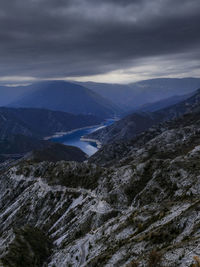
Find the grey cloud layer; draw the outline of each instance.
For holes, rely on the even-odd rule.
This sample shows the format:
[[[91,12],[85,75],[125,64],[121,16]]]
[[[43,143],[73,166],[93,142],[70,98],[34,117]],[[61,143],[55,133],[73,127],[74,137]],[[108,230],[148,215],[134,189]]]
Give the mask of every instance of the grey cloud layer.
[[[176,56],[181,53],[183,60],[199,60],[200,33],[200,0],[194,0],[82,0],[0,0],[0,76],[20,75],[24,76],[49,77],[77,76],[103,73],[120,68],[124,68],[133,66],[146,58],[172,55]]]

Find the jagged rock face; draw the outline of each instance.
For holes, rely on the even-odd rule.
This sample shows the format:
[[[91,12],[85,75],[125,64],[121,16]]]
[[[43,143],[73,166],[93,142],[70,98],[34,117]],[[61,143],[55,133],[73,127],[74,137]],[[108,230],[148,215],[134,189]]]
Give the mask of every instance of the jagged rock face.
[[[163,266],[170,267],[178,266],[185,267],[191,266],[194,256],[200,254],[200,234],[199,230],[200,216],[200,113],[195,113],[156,128],[151,129],[133,141],[118,145],[117,153],[106,154],[104,149],[95,157],[88,163],[63,162],[53,163],[44,162],[40,163],[20,162],[14,166],[0,172],[0,252],[3,264],[8,261],[13,253],[13,243],[16,248],[16,240],[23,239],[24,229],[33,229],[39,231],[39,236],[44,234],[52,245],[50,252],[47,240],[42,249],[48,252],[46,258],[42,259],[33,248],[34,255],[42,264],[46,263],[50,267],[57,266],[61,267],[70,266],[127,266],[136,259],[141,266],[147,266],[148,256],[152,250],[158,250],[162,255]],[[97,162],[105,166],[108,162],[109,167],[99,167],[93,163]],[[21,231],[16,235],[16,227]]]

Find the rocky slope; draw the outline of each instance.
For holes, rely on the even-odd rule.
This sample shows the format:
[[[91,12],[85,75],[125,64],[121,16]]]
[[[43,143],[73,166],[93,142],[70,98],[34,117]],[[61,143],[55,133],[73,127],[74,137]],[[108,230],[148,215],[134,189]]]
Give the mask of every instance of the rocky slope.
[[[57,163],[21,161],[0,171],[0,244],[1,266],[47,266],[51,267],[82,266],[143,266],[188,267],[198,259],[200,252],[200,165],[200,112],[195,110],[191,113],[180,118],[151,129],[129,142],[109,145],[104,147],[86,163],[66,162],[62,161]]]
[[[125,140],[129,140],[135,137],[139,134],[153,126],[165,121],[167,121],[178,117],[184,114],[192,111],[199,108],[200,100],[200,90],[197,90],[195,94],[183,101],[179,103],[158,111],[150,113],[143,113],[145,112],[131,114],[113,124],[113,125],[107,127],[86,136],[86,138],[98,140],[103,144],[108,144],[116,141]]]

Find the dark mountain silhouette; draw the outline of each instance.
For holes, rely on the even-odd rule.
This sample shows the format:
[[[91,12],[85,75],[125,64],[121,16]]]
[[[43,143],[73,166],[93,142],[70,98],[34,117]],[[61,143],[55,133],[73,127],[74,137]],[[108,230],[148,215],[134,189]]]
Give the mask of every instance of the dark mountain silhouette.
[[[30,160],[35,162],[46,161],[55,162],[63,160],[68,161],[76,161],[80,162],[87,159],[87,155],[80,149],[76,147],[63,145],[63,144],[54,143],[47,141],[40,140],[33,137],[21,135],[10,135],[5,138],[0,139],[0,162],[8,161],[15,159],[19,159],[25,156],[26,160]]]
[[[65,145],[57,143],[49,143],[49,145],[38,149],[34,150],[27,155],[25,157],[26,160],[37,162],[47,161],[52,162],[57,162],[62,160],[67,161],[74,161],[81,162],[87,159],[87,155],[80,149],[76,147],[72,146]]]
[[[106,118],[114,116],[115,114],[119,114],[121,110],[114,104],[110,101],[106,99],[94,92],[82,86],[75,84],[63,81],[51,81],[38,83],[31,85],[31,88],[35,86],[36,90],[27,94],[18,101],[14,102],[9,106],[17,107],[38,108],[42,108],[59,111],[67,112],[75,114],[89,114],[101,117],[102,118]]]

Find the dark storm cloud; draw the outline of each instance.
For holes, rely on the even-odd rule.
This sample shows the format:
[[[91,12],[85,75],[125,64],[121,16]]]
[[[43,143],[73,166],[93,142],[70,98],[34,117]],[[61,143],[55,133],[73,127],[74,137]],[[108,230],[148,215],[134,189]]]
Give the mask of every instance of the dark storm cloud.
[[[104,73],[115,69],[136,66],[140,59],[143,61],[152,57],[167,56],[174,55],[175,59],[180,53],[183,61],[194,60],[199,60],[200,30],[200,0],[194,0],[117,0],[5,0],[1,0],[0,5],[0,76],[10,76],[14,75],[42,77],[51,77],[78,76]]]

